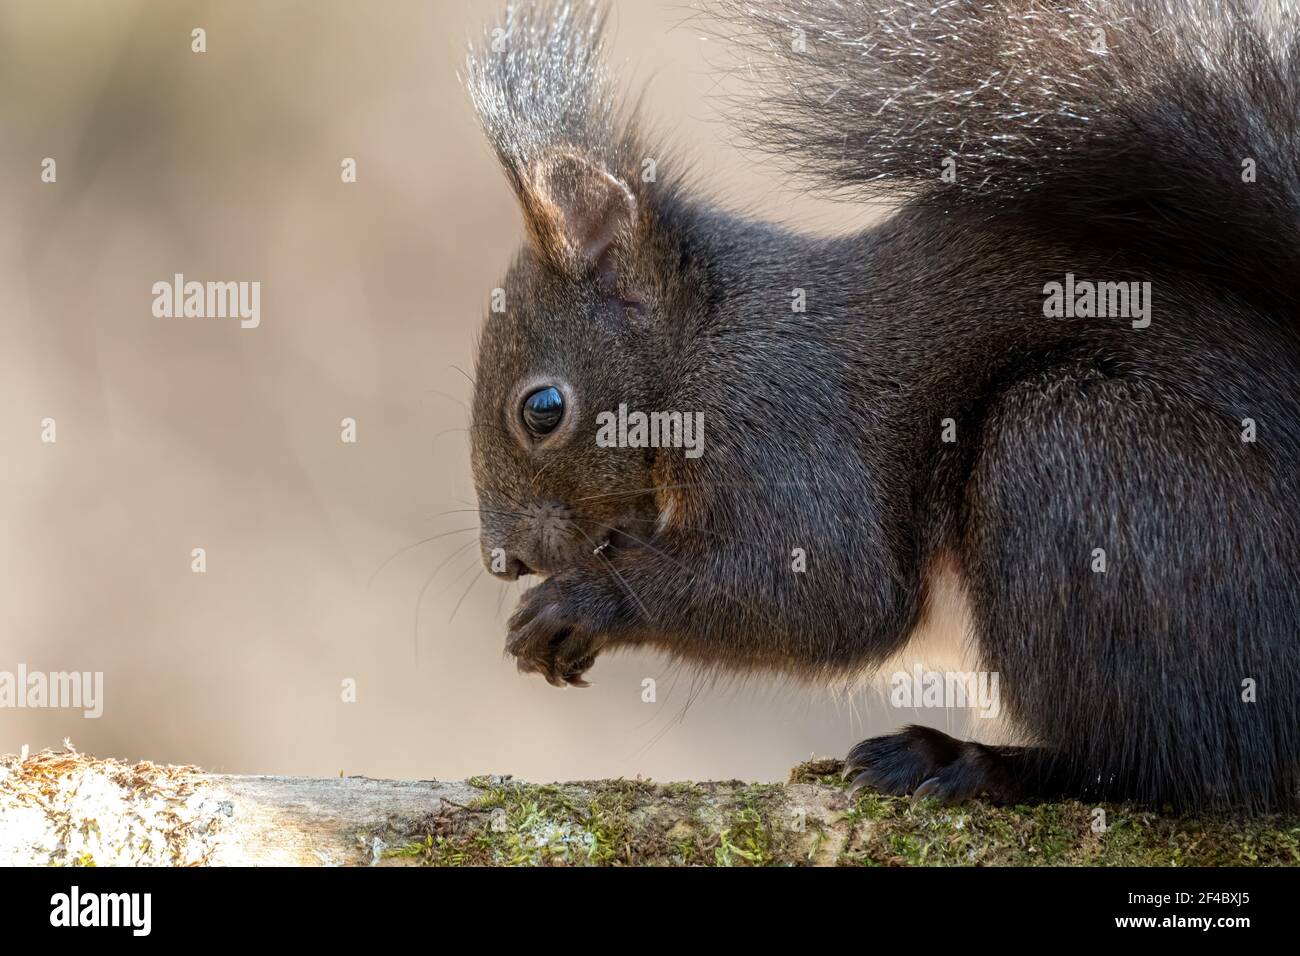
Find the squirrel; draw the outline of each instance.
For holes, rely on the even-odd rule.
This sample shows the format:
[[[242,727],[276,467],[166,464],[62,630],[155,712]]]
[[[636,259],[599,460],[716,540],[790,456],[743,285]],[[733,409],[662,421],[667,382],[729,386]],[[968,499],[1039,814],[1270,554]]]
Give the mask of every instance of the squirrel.
[[[501,26],[470,50],[462,81],[522,211],[527,236],[502,285],[504,309],[488,313],[478,344],[470,442],[484,563],[502,580],[538,575],[508,623],[507,653],[554,685],[580,685],[600,653],[646,647],[711,673],[774,672],[817,683],[872,670],[904,647],[923,618],[939,571],[952,568],[971,607],[971,642],[1024,746],[987,746],[916,726],[860,743],[844,761],[852,787],[947,801],[1130,800],[1157,807],[1267,812],[1296,804],[1300,730],[1300,27],[1287,4],[1238,0],[952,0],[919,6],[892,0],[715,0],[759,82],[738,123],[748,142],[781,158],[797,181],[856,203],[888,195],[898,204],[886,219],[854,234],[823,238],[725,211],[667,154],[617,88],[604,54],[608,9],[584,0],[514,3]],[[700,425],[698,455],[677,446],[679,415]]]

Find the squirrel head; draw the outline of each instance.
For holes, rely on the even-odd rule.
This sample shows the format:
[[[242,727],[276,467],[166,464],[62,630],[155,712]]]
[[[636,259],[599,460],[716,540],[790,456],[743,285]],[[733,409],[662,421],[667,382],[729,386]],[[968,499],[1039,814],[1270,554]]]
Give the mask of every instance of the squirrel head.
[[[654,534],[660,516],[654,491],[654,449],[601,446],[597,416],[628,409],[654,409],[667,391],[672,344],[680,338],[680,323],[699,303],[699,282],[684,280],[683,229],[674,223],[676,187],[664,187],[644,173],[651,155],[642,143],[635,114],[625,110],[602,60],[606,6],[591,0],[534,0],[510,5],[500,26],[490,28],[467,59],[466,86],[485,133],[519,201],[528,239],[510,268],[480,337],[471,430],[473,471],[479,500],[482,553],[489,570],[503,578],[603,563],[610,547],[627,547]]]
[[[485,564],[500,577],[549,572],[602,559],[594,552],[650,536],[654,528],[653,460],[646,449],[599,446],[597,416],[625,404],[636,409],[659,393],[655,301],[637,277],[640,205],[626,182],[595,159],[567,150],[544,155],[522,172],[518,188],[528,238],[501,286],[502,311],[490,311],[479,341],[472,426],[473,468],[480,509],[481,543]]]

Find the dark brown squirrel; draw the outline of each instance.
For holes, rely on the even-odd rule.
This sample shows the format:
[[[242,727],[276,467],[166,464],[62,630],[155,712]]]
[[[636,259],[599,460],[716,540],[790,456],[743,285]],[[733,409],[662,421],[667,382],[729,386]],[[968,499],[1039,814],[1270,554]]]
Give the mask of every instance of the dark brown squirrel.
[[[468,60],[467,88],[522,208],[528,238],[503,283],[505,311],[489,313],[478,350],[472,440],[484,562],[501,578],[541,575],[509,622],[508,652],[555,685],[578,685],[601,652],[649,646],[706,669],[774,671],[827,682],[878,665],[905,645],[924,614],[937,567],[955,568],[968,599],[981,666],[1000,675],[1001,702],[1028,746],[992,748],[919,727],[860,743],[846,760],[855,785],[942,798],[1010,801],[1063,795],[1257,811],[1295,804],[1300,736],[1300,231],[1300,30],[1286,5],[1225,0],[963,0],[920,7],[882,0],[718,0],[718,12],[765,82],[738,122],[753,141],[849,200],[894,195],[900,206],[884,223],[854,235],[821,239],[720,210],[622,104],[602,60],[605,8],[578,2],[518,3]],[[660,447],[600,431],[636,412],[660,412]],[[700,455],[672,445],[675,413],[705,425]]]

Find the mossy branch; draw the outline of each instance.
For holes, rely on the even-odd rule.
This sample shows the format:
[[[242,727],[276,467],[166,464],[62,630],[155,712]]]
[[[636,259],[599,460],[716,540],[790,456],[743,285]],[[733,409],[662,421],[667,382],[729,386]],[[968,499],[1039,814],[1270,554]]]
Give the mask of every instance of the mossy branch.
[[[70,750],[0,758],[0,865],[779,865],[1248,865],[1300,863],[1300,818],[1174,818],[1126,805],[1089,806],[1074,801],[1002,808],[979,804],[954,808],[867,793],[851,801],[832,761],[815,761],[796,767],[787,784],[671,783],[625,780],[536,785],[493,776],[454,782],[212,775],[193,768],[96,759]]]

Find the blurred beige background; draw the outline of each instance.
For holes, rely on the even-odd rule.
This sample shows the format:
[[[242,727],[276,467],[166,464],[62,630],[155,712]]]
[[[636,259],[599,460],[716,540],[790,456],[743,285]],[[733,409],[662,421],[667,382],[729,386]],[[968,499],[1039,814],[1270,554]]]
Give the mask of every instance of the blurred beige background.
[[[0,344],[0,669],[104,671],[105,712],[97,721],[66,710],[0,710],[0,752],[57,745],[66,735],[83,751],[249,772],[428,777],[509,771],[535,780],[597,776],[777,778],[810,752],[839,753],[862,736],[913,719],[945,725],[946,715],[889,711],[872,695],[847,700],[777,682],[707,687],[649,655],[603,658],[587,691],[557,691],[502,659],[504,624],[519,591],[479,574],[473,515],[445,512],[471,507],[464,400],[476,327],[522,230],[511,197],[481,140],[456,77],[467,37],[498,14],[496,2],[167,2],[4,0],[0,5]],[[729,146],[710,46],[684,6],[651,0],[617,2],[615,60],[633,86],[649,80],[648,111],[686,147],[721,202],[819,229],[843,228],[863,215],[776,188],[777,173]],[[150,286],[180,271],[189,279],[261,281],[261,327],[246,331],[231,319],[154,319]],[[358,443],[340,442],[341,418],[358,420]],[[357,159],[358,183],[340,183],[342,158]],[[454,532],[402,553],[367,582],[398,549],[440,532]],[[207,53],[191,53],[192,28],[207,29]],[[57,444],[40,442],[40,422],[57,420]],[[191,573],[194,547],[207,549],[207,574]],[[643,678],[658,680],[657,703],[641,702]],[[57,183],[40,182],[44,157],[57,160]],[[357,703],[341,701],[341,681],[357,681]]]

